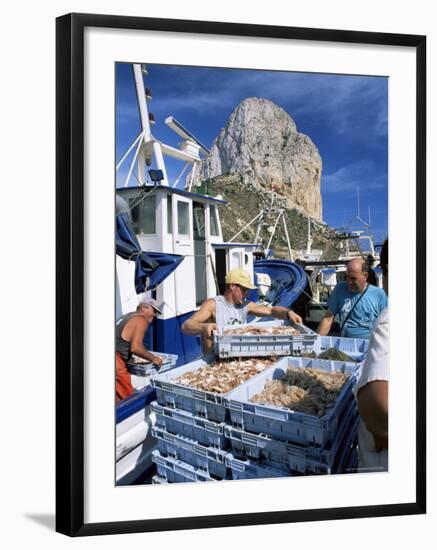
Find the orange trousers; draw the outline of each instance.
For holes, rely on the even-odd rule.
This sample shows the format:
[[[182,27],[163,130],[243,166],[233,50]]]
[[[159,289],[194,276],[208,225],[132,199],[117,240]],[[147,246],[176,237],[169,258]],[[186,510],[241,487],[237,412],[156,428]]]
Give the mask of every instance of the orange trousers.
[[[116,352],[116,400],[117,402],[129,396],[134,393],[134,390],[131,383],[131,376],[127,369],[126,363],[119,353],[120,352]]]

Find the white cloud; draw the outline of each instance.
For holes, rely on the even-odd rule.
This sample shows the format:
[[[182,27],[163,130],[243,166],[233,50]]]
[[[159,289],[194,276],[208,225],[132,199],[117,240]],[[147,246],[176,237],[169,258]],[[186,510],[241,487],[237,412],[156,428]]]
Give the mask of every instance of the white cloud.
[[[386,176],[375,172],[372,163],[366,162],[362,162],[342,167],[332,174],[322,175],[321,186],[323,193],[342,193],[346,195],[356,194],[358,189],[362,192],[387,188],[387,180]]]

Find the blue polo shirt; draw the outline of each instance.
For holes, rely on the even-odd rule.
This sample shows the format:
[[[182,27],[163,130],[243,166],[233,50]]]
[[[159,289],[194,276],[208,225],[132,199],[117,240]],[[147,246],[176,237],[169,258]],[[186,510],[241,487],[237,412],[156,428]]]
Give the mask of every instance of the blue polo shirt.
[[[364,295],[353,310],[342,330],[342,336],[346,337],[371,339],[370,338],[374,322],[379,315],[388,305],[387,297],[383,289],[369,285]],[[346,282],[341,282],[336,285],[328,300],[328,308],[332,313],[338,317],[338,321],[341,326],[346,317],[360,297],[360,293],[354,293],[350,291]]]

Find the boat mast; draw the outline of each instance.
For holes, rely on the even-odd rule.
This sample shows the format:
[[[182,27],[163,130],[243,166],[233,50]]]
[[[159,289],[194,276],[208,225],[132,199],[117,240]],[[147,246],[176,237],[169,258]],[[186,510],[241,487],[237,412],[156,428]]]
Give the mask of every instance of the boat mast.
[[[137,99],[140,115],[143,136],[140,142],[140,148],[138,158],[140,181],[144,183],[144,164],[151,165],[151,152],[153,151],[158,169],[161,170],[164,177],[159,184],[168,186],[168,180],[161,146],[160,142],[154,139],[151,133],[150,126],[150,121],[148,109],[146,91],[144,86],[143,73],[148,74],[145,65],[137,64],[133,64],[133,69]]]

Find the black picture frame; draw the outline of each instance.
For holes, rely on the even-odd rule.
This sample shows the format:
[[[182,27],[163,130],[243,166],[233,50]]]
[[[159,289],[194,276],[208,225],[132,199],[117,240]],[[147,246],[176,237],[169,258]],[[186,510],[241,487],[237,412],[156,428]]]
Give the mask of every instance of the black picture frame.
[[[56,19],[56,129],[57,135],[56,158],[57,197],[56,238],[56,340],[57,344],[56,361],[56,531],[71,536],[78,536],[251,525],[418,514],[426,512],[426,383],[425,374],[426,354],[426,213],[425,202],[426,168],[426,40],[425,36],[228,23],[86,14],[68,14]],[[84,523],[84,314],[84,183],[84,30],[87,26],[104,28],[270,38],[384,45],[414,48],[416,53],[416,198],[416,295],[422,298],[417,301],[416,394],[416,498],[414,502],[384,505],[255,513],[100,523]]]

